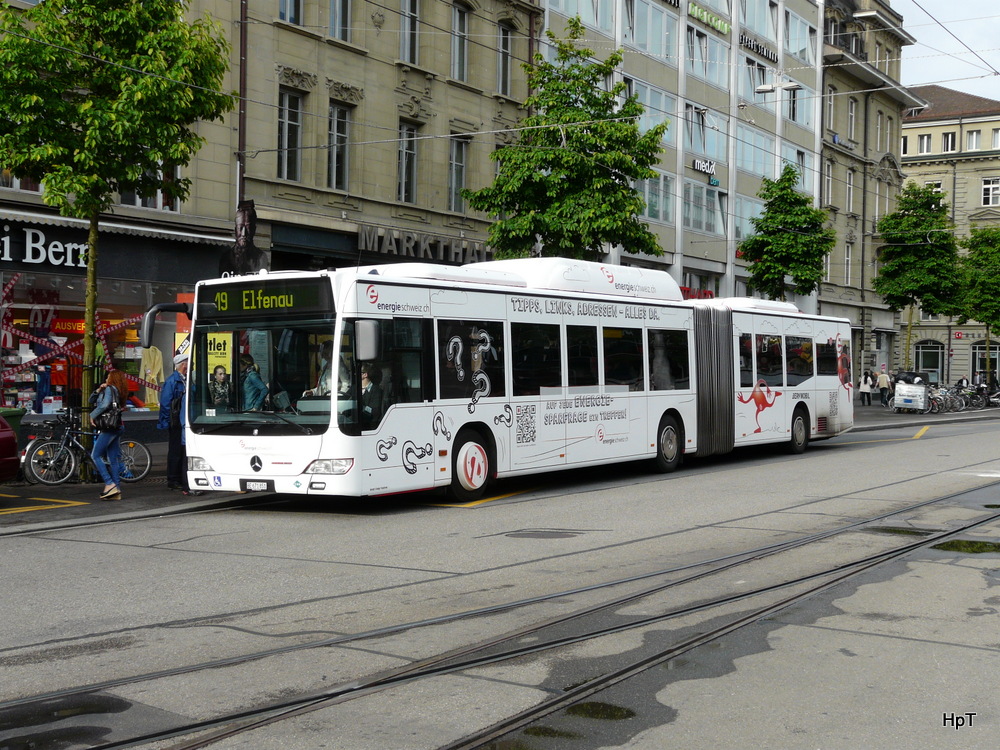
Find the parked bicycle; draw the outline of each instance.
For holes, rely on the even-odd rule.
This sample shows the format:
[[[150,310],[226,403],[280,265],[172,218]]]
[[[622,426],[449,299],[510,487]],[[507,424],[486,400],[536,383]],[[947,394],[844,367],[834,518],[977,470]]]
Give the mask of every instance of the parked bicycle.
[[[20,468],[23,479],[30,484],[37,484],[40,480],[34,475],[27,457],[38,444],[54,440],[58,429],[70,425],[70,418],[64,413],[58,413],[55,420],[45,420],[40,423],[35,423],[28,435],[27,441],[20,451]]]
[[[64,483],[76,475],[78,469],[82,464],[98,475],[91,452],[79,441],[82,436],[96,437],[96,432],[81,429],[79,409],[71,409],[67,411],[67,422],[60,438],[37,443],[26,456],[25,462],[27,466],[25,474],[29,471],[43,484],[54,485]],[[150,452],[144,444],[134,440],[122,439],[120,443],[121,449],[121,468],[120,479],[125,482],[136,482],[146,477],[151,469],[152,459]]]

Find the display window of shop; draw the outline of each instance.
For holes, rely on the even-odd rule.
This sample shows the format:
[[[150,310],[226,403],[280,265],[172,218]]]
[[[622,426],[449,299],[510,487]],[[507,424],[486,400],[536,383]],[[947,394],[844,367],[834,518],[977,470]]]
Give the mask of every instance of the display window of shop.
[[[34,413],[50,413],[64,406],[80,406],[87,401],[82,391],[85,299],[86,287],[84,277],[32,272],[2,272],[0,276],[2,295],[0,333],[3,362],[3,398],[5,406],[25,408]],[[171,360],[178,336],[178,320],[165,321],[152,347],[144,351],[138,343],[138,326],[142,315],[153,303],[188,298],[193,289],[185,285],[101,278],[97,284],[97,364],[103,373],[105,362],[127,374],[130,386],[129,407],[136,409],[158,408],[157,390],[171,370]]]

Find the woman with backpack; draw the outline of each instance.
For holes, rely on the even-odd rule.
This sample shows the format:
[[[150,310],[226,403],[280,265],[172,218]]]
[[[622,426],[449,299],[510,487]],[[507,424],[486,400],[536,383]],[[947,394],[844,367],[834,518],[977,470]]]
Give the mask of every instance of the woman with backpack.
[[[91,456],[104,483],[104,488],[99,497],[104,500],[117,500],[121,498],[120,487],[121,457],[120,438],[124,428],[120,415],[129,392],[126,376],[121,371],[111,370],[108,374],[105,382],[99,386],[91,397],[91,401],[96,404],[90,415],[91,422],[98,430]],[[101,424],[98,418],[109,412],[110,420],[105,420],[106,425]]]

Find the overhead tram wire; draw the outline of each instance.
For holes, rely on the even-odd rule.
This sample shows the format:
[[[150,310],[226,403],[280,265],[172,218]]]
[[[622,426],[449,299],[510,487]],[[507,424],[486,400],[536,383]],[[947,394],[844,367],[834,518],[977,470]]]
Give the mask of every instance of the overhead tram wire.
[[[910,0],[913,4],[929,17],[953,38],[974,55],[988,68],[992,71],[994,75],[1000,76],[1000,71],[975,51],[970,48],[967,44],[956,35],[944,24],[928,11],[916,0]]]

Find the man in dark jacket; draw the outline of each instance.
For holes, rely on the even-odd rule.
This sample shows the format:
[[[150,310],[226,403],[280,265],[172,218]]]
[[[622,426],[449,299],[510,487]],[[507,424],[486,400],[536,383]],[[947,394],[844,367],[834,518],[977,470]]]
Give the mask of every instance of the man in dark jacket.
[[[160,409],[157,428],[168,430],[167,480],[169,489],[182,491],[186,495],[201,495],[201,491],[192,491],[189,486],[187,476],[185,436],[186,416],[185,382],[188,367],[189,355],[185,352],[174,357],[174,371],[165,381],[160,396]]]

